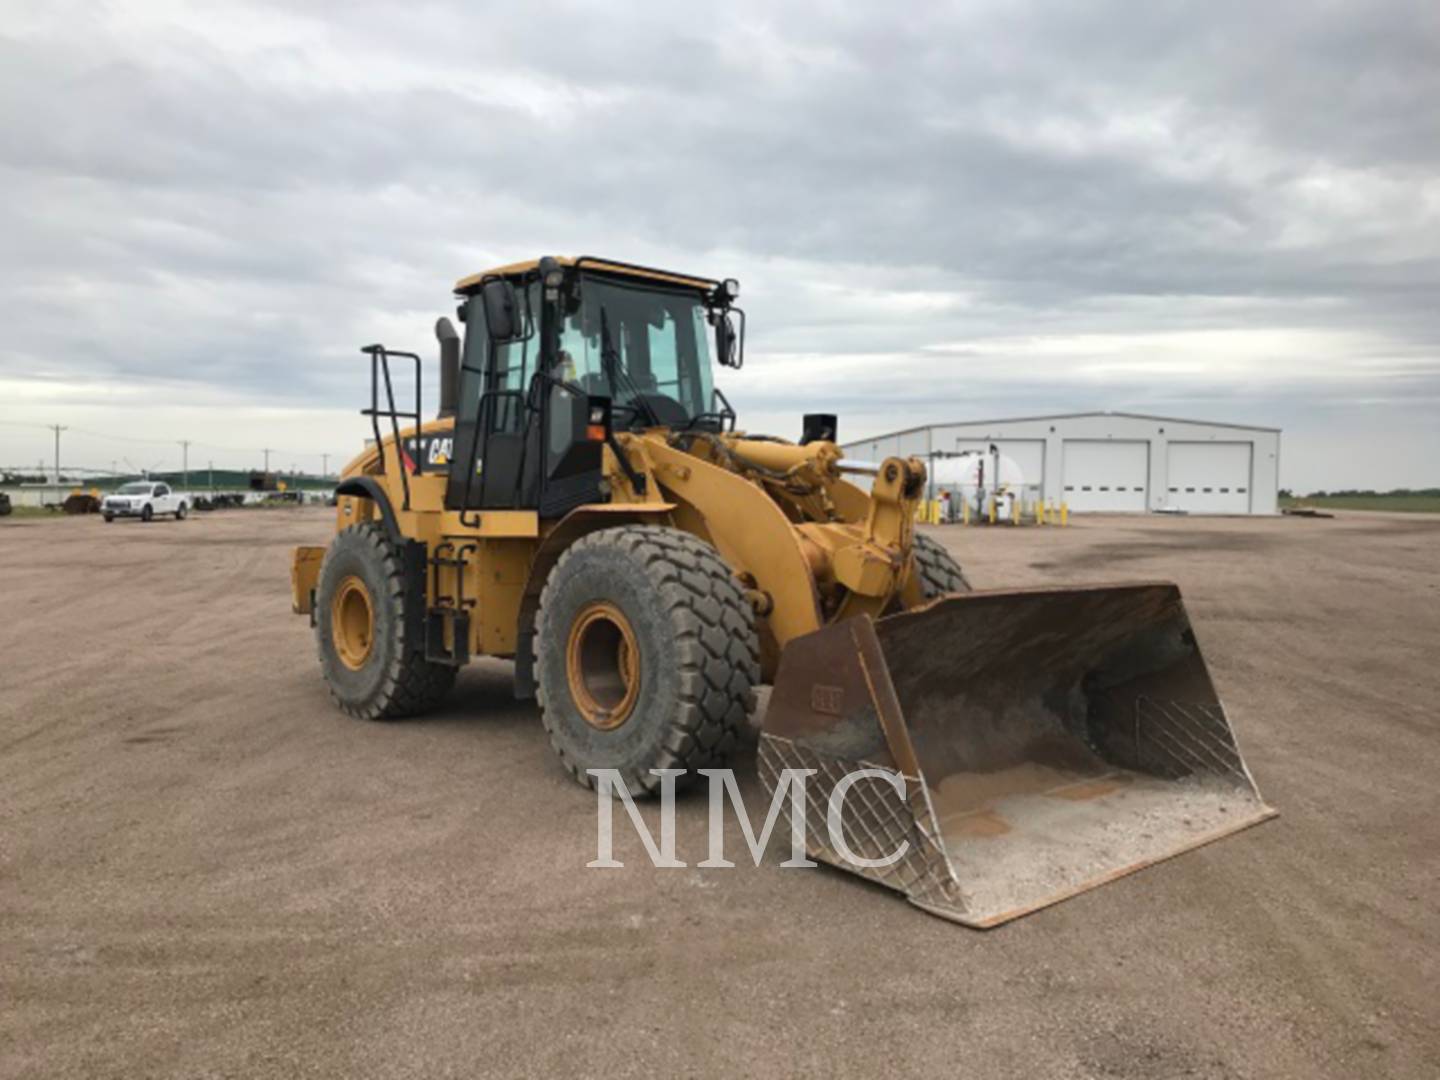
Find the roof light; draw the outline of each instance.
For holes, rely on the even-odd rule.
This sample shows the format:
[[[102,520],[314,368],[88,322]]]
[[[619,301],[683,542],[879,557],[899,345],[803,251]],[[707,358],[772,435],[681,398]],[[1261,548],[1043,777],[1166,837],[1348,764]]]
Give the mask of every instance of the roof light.
[[[737,279],[731,278],[726,278],[721,284],[721,290],[722,294],[727,301],[733,301],[739,298],[740,292],[740,285]]]

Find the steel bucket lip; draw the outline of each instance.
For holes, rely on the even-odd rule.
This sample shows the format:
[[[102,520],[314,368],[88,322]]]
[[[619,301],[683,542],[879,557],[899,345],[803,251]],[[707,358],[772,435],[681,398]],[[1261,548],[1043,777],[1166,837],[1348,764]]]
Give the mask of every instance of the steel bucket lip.
[[[859,869],[836,856],[828,844],[807,838],[807,854],[819,863],[901,893],[909,903],[927,913],[975,930],[991,930],[1104,885],[1241,832],[1280,815],[1254,793],[1253,808],[1222,827],[1193,835],[1162,851],[1104,871],[1021,904],[999,910],[975,909],[972,894],[954,870],[935,817],[928,784],[920,777],[908,774],[891,764],[862,759],[845,760],[847,768],[876,768],[901,775],[908,787],[902,804],[907,818],[912,851],[925,869],[919,871],[911,863],[909,884],[898,879],[907,875],[892,875],[892,868],[881,871]],[[804,763],[824,771],[823,755],[804,749],[786,736],[766,734],[761,738],[762,780],[766,777],[763,760],[776,745],[801,750],[811,758]],[[825,827],[807,814],[807,834]],[[922,889],[916,881],[927,880],[930,884]],[[938,898],[939,903],[926,900],[926,895]],[[927,832],[933,842],[924,842]]]
[[[914,608],[883,615],[877,619],[868,614],[857,616],[877,624],[894,620],[903,620],[930,610],[941,604],[953,602],[968,602],[978,599],[999,596],[1025,596],[1041,594],[1077,594],[1101,592],[1138,591],[1153,589],[1169,591],[1179,595],[1180,589],[1178,583],[1162,579],[1142,578],[1100,583],[1075,583],[977,588],[964,592],[941,594]]]
[[[1037,901],[978,918],[967,915],[960,911],[931,904],[907,895],[907,899],[912,905],[933,915],[976,929],[986,930],[993,929],[1145,869],[1193,851],[1279,816],[1279,811],[1261,800],[1257,810],[1226,827],[1201,834],[1163,853],[1145,858],[1110,870],[1072,886],[1057,891]],[[964,883],[956,879],[955,883],[965,896]]]
[[[1152,579],[1141,579],[1109,583],[1089,583],[986,588],[937,596],[917,607],[876,617],[866,612],[846,621],[867,623],[883,642],[889,631],[915,621],[924,621],[943,608],[987,605],[994,602],[1011,600],[1032,601],[1044,598],[1077,602],[1105,595],[1134,601],[1149,594],[1155,604],[1186,610],[1180,588],[1177,582]]]

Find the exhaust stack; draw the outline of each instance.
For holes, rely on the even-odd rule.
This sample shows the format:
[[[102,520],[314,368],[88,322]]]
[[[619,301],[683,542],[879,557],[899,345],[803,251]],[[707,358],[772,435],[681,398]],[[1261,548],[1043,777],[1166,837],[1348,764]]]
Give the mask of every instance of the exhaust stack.
[[[438,418],[454,417],[458,401],[461,340],[449,317],[441,317],[436,322],[435,331],[440,353],[440,381]]]

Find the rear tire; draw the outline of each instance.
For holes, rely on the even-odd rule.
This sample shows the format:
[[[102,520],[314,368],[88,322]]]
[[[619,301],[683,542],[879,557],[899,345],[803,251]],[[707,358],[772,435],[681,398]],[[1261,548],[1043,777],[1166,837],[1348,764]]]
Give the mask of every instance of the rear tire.
[[[178,505],[175,515],[176,521],[183,521],[187,516],[188,511],[186,506],[183,502]]]
[[[542,720],[557,756],[580,784],[595,786],[587,769],[616,769],[631,795],[653,794],[661,784],[651,769],[687,769],[677,784],[696,781],[695,769],[723,766],[740,743],[755,702],[754,687],[760,681],[759,648],[753,612],[728,565],[711,546],[680,530],[653,526],[626,526],[593,532],[572,544],[551,571],[541,596],[535,639],[535,667]]]
[[[928,601],[947,594],[973,591],[959,564],[942,545],[929,537],[916,532],[914,540],[913,555],[919,579],[923,598]]]
[[[115,515],[111,513],[105,513],[103,516],[105,523],[113,523]]]
[[[409,641],[406,634],[404,574],[395,549],[379,526],[364,523],[337,533],[325,556],[316,590],[316,637],[321,664],[332,698],[343,712],[358,719],[385,720],[408,718],[431,710],[450,692],[457,669],[425,660],[423,641]]]

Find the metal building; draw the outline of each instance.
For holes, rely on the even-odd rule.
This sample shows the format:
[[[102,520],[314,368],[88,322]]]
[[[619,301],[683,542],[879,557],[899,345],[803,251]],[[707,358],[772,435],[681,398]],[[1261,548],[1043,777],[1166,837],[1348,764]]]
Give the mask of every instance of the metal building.
[[[1116,412],[1094,412],[931,425],[843,444],[847,457],[877,461],[891,455],[933,458],[969,451],[997,451],[1017,463],[1024,476],[1026,498],[1066,503],[1073,512],[1133,512],[1179,510],[1197,514],[1277,514],[1280,429]]]

